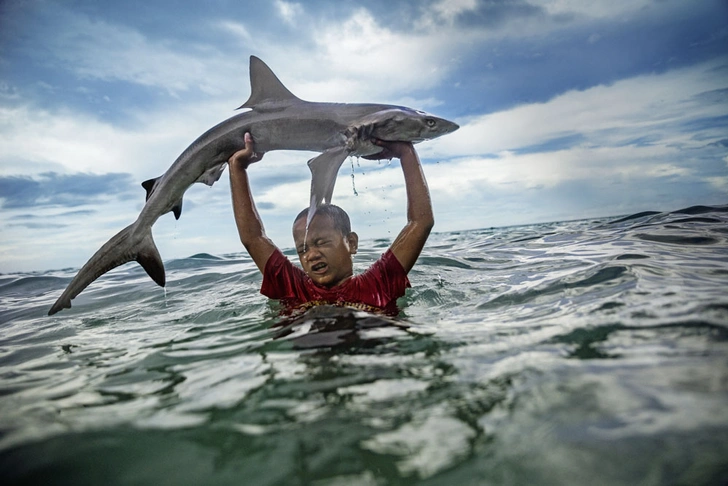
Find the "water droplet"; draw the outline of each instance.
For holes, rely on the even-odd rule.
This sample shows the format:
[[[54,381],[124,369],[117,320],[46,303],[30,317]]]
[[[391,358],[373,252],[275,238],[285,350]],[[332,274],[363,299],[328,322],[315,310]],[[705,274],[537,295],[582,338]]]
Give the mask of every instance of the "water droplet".
[[[351,171],[352,186],[353,192],[355,196],[359,196],[355,186],[355,180],[354,165],[353,158],[350,158],[351,162],[351,167],[352,173]],[[358,158],[357,156],[357,160],[358,162]]]

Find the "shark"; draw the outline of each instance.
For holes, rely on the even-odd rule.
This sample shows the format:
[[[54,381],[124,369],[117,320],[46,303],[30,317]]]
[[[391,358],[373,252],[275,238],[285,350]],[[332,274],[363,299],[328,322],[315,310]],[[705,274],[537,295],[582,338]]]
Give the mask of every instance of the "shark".
[[[71,306],[71,301],[101,275],[127,262],[137,261],[156,284],[164,288],[166,281],[164,265],[153,239],[151,228],[158,218],[169,212],[180,219],[183,194],[194,182],[211,186],[220,178],[231,155],[245,146],[244,135],[248,131],[254,140],[256,154],[277,150],[295,150],[320,152],[307,162],[312,176],[307,222],[311,221],[319,204],[331,202],[338,171],[348,156],[372,156],[383,149],[371,140],[420,142],[433,139],[457,130],[459,126],[455,123],[412,108],[387,104],[311,102],[302,100],[289,91],[268,66],[256,56],[251,56],[249,68],[251,91],[249,99],[237,109],[248,109],[225,120],[201,135],[184,150],[163,175],[141,183],[146,192],[146,201],[137,219],[106,242],[82,267],[50,309],[49,316]]]

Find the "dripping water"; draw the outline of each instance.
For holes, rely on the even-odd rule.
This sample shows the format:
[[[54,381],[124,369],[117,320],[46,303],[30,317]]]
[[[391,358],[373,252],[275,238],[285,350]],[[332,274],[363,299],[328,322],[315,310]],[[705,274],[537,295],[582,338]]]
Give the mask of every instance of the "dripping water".
[[[358,193],[356,189],[355,182],[354,163],[354,159],[350,157],[351,165],[351,169],[352,189],[355,196],[358,196]],[[359,166],[359,157],[357,157],[357,166]]]

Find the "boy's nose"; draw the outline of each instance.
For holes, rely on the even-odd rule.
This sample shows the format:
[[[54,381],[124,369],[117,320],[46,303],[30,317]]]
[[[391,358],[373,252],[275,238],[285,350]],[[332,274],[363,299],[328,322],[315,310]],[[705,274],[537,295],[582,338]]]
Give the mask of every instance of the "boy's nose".
[[[306,261],[310,262],[318,259],[322,256],[321,255],[319,251],[313,248],[309,247],[307,250],[305,255]]]

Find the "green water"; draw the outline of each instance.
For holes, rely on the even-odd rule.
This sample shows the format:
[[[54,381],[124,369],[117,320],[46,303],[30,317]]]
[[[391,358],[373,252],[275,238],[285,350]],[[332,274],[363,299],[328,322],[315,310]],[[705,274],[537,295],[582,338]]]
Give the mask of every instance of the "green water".
[[[261,277],[247,255],[199,256],[169,262],[166,296],[137,266],[127,265],[106,275],[74,300],[73,308],[50,318],[44,315],[76,270],[0,276],[0,474],[5,484],[238,484],[263,485],[496,484],[726,484],[728,474],[728,212],[720,206],[617,220],[593,220],[433,235],[410,277],[413,287],[401,301],[400,325],[362,329],[347,344],[300,349],[293,338],[276,339],[277,308],[258,293]],[[355,266],[361,271],[377,258],[389,241],[364,241]]]

